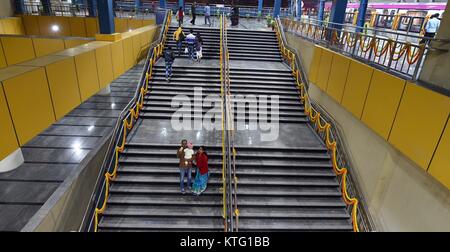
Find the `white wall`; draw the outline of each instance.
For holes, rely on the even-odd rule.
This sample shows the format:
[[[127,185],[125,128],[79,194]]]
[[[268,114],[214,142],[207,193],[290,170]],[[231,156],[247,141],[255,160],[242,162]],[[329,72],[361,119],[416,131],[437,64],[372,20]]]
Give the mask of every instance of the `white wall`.
[[[13,0],[0,0],[0,17],[6,17],[13,16],[14,14],[14,4]]]

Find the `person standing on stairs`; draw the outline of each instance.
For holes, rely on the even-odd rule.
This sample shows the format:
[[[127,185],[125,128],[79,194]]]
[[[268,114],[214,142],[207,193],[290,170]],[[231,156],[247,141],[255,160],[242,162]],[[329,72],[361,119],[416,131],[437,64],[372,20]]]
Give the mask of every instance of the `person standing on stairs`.
[[[175,40],[177,47],[178,52],[178,56],[182,55],[181,54],[182,47],[183,41],[184,41],[186,36],[181,26],[180,25],[176,31],[175,31],[173,35],[173,39]]]
[[[202,57],[202,48],[203,40],[199,32],[197,32],[196,35],[196,52],[197,50],[196,54],[197,58],[196,56],[198,62],[200,62]]]
[[[206,152],[205,146],[201,146],[195,156],[195,157],[197,168],[196,174],[192,188],[192,190],[193,194],[198,196],[206,190],[207,186],[208,178],[209,174],[208,167],[208,156]]]
[[[179,159],[180,179],[180,189],[182,194],[185,194],[184,183],[184,177],[188,176],[187,177],[187,181],[188,189],[189,191],[191,187],[191,176],[192,160],[189,160],[191,161],[185,159],[186,154],[185,152],[188,148],[188,144],[186,139],[181,140],[181,145],[177,152],[177,156]]]
[[[173,52],[170,46],[168,46],[168,47],[164,54],[165,61],[166,73],[166,81],[170,81],[169,80],[172,76],[172,67],[175,57]]]
[[[177,17],[179,27],[181,27],[183,23],[184,14],[183,9],[182,7],[179,7],[179,9],[176,14],[176,19]]]
[[[191,6],[192,17],[191,24],[194,25],[195,25],[196,13],[196,3],[195,0]]]
[[[195,60],[196,51],[195,53],[196,36],[193,34],[193,30],[191,29],[190,28],[190,33],[186,36],[186,40],[188,52],[189,57],[191,60]]]
[[[205,25],[209,24],[207,25],[211,26],[210,15],[211,15],[209,3],[207,3],[204,10],[205,18]]]

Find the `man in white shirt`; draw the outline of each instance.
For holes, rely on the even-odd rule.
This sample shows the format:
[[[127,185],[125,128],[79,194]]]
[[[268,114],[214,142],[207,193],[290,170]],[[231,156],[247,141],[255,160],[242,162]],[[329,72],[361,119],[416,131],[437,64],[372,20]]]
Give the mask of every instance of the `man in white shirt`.
[[[211,15],[210,10],[210,8],[209,3],[207,3],[204,9],[205,19],[205,26],[207,23],[210,27],[211,26],[210,15]]]
[[[439,15],[440,14],[433,14],[430,18],[425,25],[425,31],[424,38],[420,41],[421,44],[426,43],[429,41],[429,38],[434,38],[435,35],[440,25],[440,20],[438,19]]]

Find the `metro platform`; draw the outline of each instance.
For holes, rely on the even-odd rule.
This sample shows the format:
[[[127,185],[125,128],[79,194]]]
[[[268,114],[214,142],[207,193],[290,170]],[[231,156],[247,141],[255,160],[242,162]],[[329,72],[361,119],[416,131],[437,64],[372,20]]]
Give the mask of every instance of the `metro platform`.
[[[448,231],[450,227],[445,218],[450,208],[445,199],[449,194],[446,168],[449,137],[448,118],[450,105],[447,91],[441,87],[430,89],[418,80],[352,58],[323,44],[319,45],[289,32],[280,19],[274,31],[264,26],[264,22],[243,21],[238,28],[227,26],[226,17],[216,19],[218,27],[184,26],[201,33],[204,41],[202,62],[193,62],[183,55],[176,59],[173,67],[174,75],[169,83],[164,78],[164,60],[151,45],[147,58],[114,80],[108,87],[85,101],[20,147],[25,162],[11,171],[0,173],[0,230],[5,231],[316,231]],[[196,146],[205,145],[211,155],[209,187],[200,197],[180,194],[175,150],[183,138],[192,140]],[[171,120],[177,110],[171,103],[176,95],[192,98],[196,87],[203,90],[202,98],[212,94],[223,107],[214,113],[225,122],[220,129],[174,130]],[[244,125],[256,116],[249,99],[240,104],[239,95],[259,97],[273,94],[278,95],[276,127],[278,138],[270,141],[261,141],[262,129],[224,130],[223,125],[238,123],[242,116],[231,108],[244,106]],[[174,18],[161,26],[159,38],[154,39],[164,48],[174,45],[171,35],[176,27]],[[417,199],[419,195],[435,206],[433,219],[423,220],[425,204]],[[407,209],[398,204],[399,198],[413,206]],[[199,110],[200,115],[205,115],[211,107],[204,105]],[[410,215],[418,216],[415,224],[406,223]],[[132,125],[128,130],[124,120]]]

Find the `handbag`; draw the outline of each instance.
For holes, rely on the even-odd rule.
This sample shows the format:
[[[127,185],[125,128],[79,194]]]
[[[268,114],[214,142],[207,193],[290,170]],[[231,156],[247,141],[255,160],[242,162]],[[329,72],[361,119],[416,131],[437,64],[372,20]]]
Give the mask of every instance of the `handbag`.
[[[188,48],[186,47],[184,51],[185,54],[189,53],[188,52]]]

